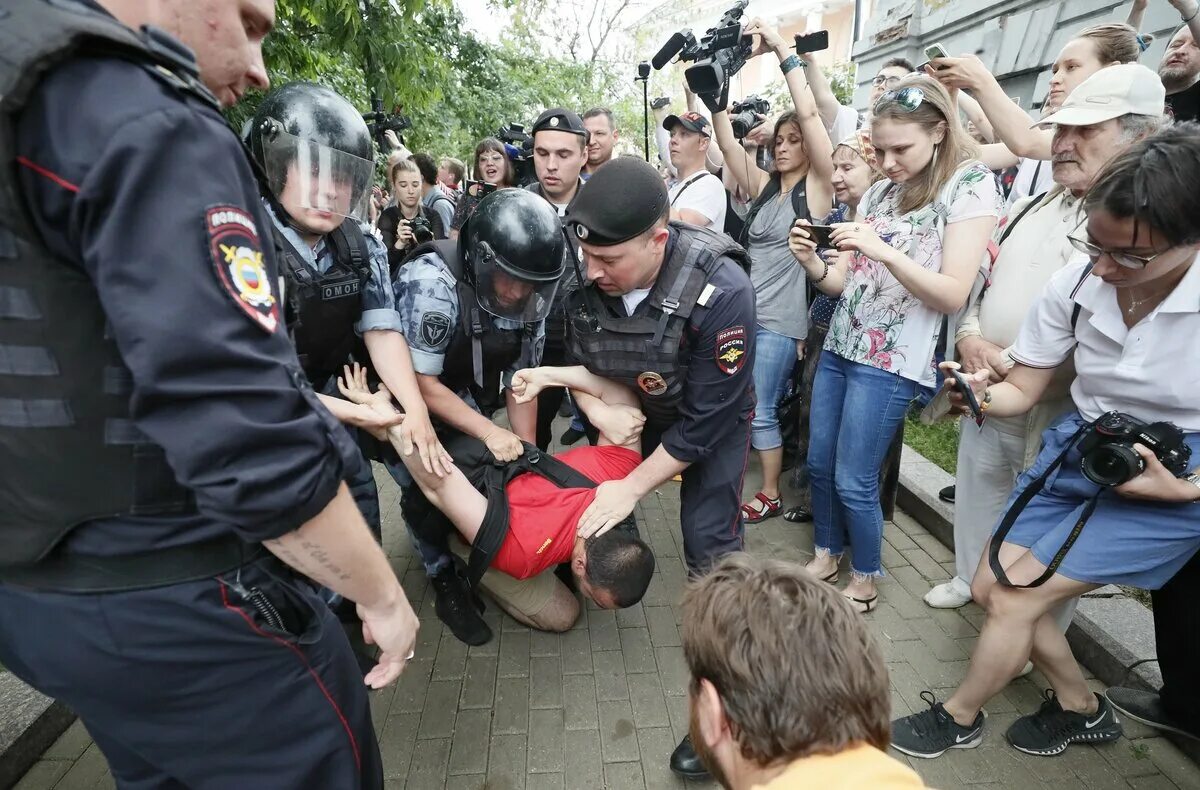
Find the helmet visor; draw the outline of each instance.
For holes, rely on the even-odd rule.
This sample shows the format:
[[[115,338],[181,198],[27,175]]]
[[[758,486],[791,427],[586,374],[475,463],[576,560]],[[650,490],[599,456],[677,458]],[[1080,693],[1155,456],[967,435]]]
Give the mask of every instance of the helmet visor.
[[[280,129],[263,136],[263,164],[269,182],[283,206],[296,221],[312,230],[325,231],[333,229],[323,227],[329,223],[340,224],[346,217],[366,221],[374,163],[343,151],[292,135]]]
[[[478,301],[481,307],[496,317],[524,323],[535,323],[542,320],[548,315],[559,285],[558,278],[536,280],[521,276],[519,270],[509,265],[498,256],[487,242],[477,242],[471,254]]]

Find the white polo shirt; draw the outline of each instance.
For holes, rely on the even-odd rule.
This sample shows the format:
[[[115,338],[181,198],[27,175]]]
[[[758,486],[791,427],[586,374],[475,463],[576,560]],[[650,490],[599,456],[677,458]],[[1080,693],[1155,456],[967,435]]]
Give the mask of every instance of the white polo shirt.
[[[1077,376],[1071,387],[1071,398],[1083,417],[1090,421],[1111,410],[1121,411],[1146,422],[1170,421],[1186,432],[1200,432],[1200,266],[1195,261],[1173,291],[1151,313],[1130,329],[1125,326],[1114,287],[1091,275],[1076,289],[1088,263],[1082,256],[1055,274],[1024,322],[1011,353],[1016,362],[1035,368],[1054,368],[1074,353]],[[1071,328],[1071,316],[1075,302],[1082,306],[1076,327]]]

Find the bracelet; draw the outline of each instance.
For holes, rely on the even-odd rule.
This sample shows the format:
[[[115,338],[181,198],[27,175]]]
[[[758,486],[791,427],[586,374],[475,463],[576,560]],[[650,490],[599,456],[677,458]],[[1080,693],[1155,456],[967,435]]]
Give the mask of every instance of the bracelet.
[[[992,403],[990,388],[989,388],[984,391],[983,397],[979,401],[980,411],[983,412],[987,411],[990,407]]]
[[[1190,17],[1183,18],[1181,13],[1181,19],[1184,24],[1190,23],[1200,12],[1200,2],[1198,2],[1196,9]]]
[[[794,54],[781,61],[780,66],[781,72],[786,76],[788,73],[796,68],[800,68],[804,67],[803,61]]]
[[[815,285],[825,280],[830,272],[831,266],[828,260],[822,259],[822,261],[824,264],[824,269],[823,273],[820,278],[814,279],[810,278],[810,282]]]

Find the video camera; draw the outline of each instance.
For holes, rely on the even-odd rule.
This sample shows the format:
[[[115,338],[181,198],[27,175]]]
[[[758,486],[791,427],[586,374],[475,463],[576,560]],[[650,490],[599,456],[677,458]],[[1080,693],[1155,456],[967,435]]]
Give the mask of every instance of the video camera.
[[[517,177],[517,186],[524,186],[536,181],[536,173],[533,166],[532,157],[533,140],[522,124],[510,123],[498,129],[495,136],[504,143],[508,157],[513,162]]]
[[[750,56],[753,48],[751,39],[743,35],[743,25],[740,21],[749,0],[738,0],[698,42],[689,29],[674,34],[652,60],[653,68],[660,69],[678,54],[681,61],[695,63],[684,72],[689,88],[696,94],[718,93],[723,90],[728,80],[742,68]]]
[[[762,116],[769,114],[771,106],[769,101],[756,95],[751,95],[733,105],[730,116],[730,120],[735,138],[740,140],[745,138],[751,131],[761,125],[765,120]]]
[[[393,113],[384,113],[382,100],[372,99],[372,112],[362,114],[363,118],[367,123],[370,134],[381,150],[385,152],[391,149],[385,137],[386,131],[393,131],[403,144],[402,131],[411,128],[411,120],[399,112],[399,106],[393,108]]]

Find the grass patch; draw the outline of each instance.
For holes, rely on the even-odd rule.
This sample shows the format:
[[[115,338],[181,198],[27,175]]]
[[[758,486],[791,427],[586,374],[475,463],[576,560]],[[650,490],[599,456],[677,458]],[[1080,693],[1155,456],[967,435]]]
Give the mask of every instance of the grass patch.
[[[904,431],[904,442],[923,456],[952,475],[956,473],[956,464],[959,433],[958,420],[944,420],[931,425],[922,424],[916,414],[910,414],[906,419]]]

